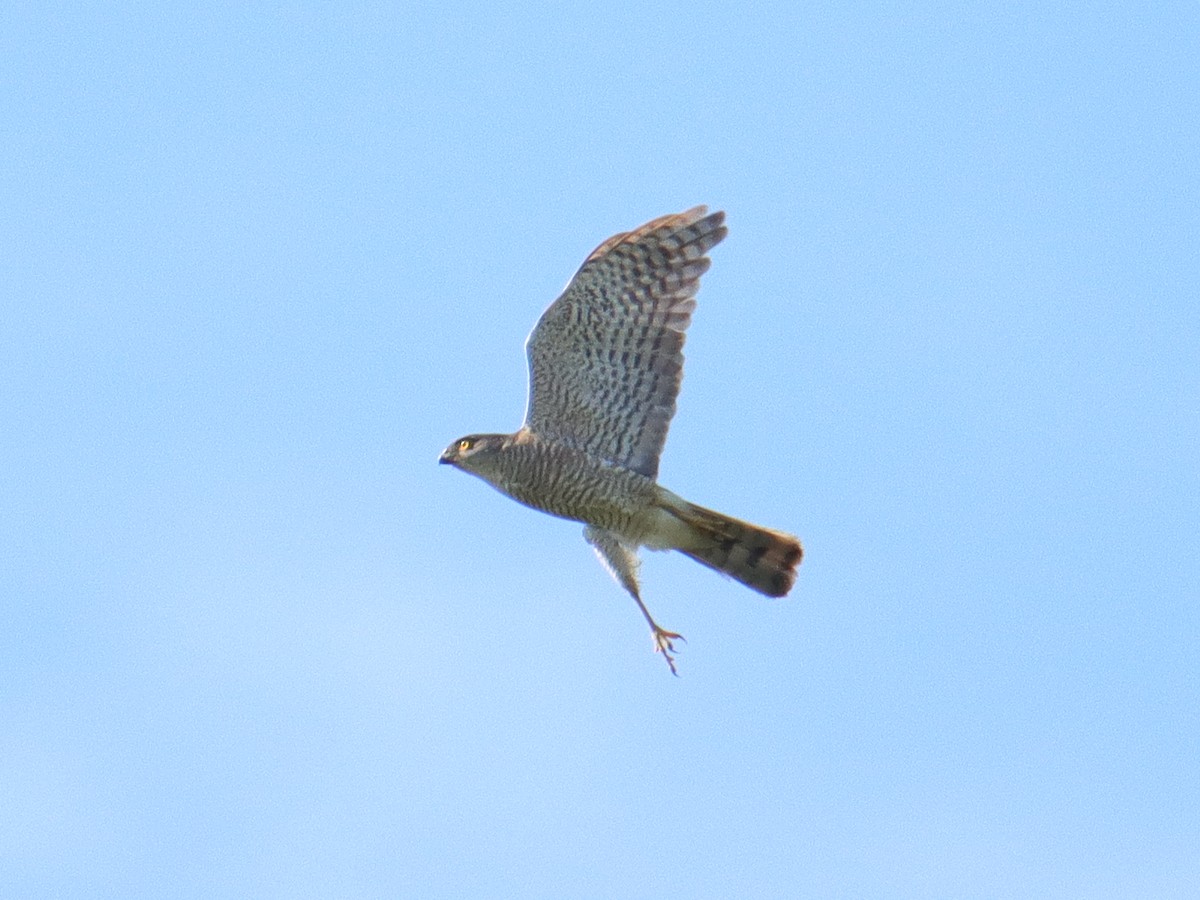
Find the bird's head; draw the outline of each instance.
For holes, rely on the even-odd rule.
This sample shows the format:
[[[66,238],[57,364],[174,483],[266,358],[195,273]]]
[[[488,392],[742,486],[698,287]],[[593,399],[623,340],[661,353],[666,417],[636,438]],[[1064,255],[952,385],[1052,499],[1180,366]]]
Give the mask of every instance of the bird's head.
[[[510,435],[488,434],[486,435],[468,435],[453,442],[445,449],[439,458],[439,463],[452,465],[478,475],[504,446],[509,439]]]

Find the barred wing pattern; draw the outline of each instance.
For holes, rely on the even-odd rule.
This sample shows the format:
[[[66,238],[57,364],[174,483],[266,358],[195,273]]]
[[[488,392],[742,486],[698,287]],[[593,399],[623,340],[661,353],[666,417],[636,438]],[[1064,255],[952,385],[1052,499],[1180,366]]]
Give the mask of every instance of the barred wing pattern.
[[[653,479],[657,477],[659,459],[675,409],[682,376],[684,336],[694,309],[700,276],[710,267],[708,252],[727,235],[723,211],[708,215],[701,205],[686,212],[656,219],[629,233],[617,234],[603,243],[587,259],[560,297],[544,312],[527,341],[530,380],[525,428],[541,436],[556,440]]]

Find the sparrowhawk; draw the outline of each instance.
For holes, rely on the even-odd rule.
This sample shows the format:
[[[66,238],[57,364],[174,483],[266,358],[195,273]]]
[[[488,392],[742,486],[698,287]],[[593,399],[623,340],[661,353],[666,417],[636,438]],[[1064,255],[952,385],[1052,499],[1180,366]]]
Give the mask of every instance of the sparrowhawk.
[[[659,460],[681,385],[684,337],[694,308],[700,277],[711,265],[707,253],[727,235],[723,212],[710,213],[701,205],[683,213],[665,216],[603,242],[587,259],[560,296],[543,314],[526,342],[530,379],[524,425],[513,434],[474,434],[453,442],[438,460],[474,475],[521,503],[556,516],[586,523],[584,536],[619,583],[631,594],[652,629],[656,650],[662,653],[673,673],[676,634],[658,626],[640,597],[638,548],[675,549],[767,596],[782,597],[791,590],[802,554],[801,544],[793,536],[747,523],[689,503],[656,483]]]

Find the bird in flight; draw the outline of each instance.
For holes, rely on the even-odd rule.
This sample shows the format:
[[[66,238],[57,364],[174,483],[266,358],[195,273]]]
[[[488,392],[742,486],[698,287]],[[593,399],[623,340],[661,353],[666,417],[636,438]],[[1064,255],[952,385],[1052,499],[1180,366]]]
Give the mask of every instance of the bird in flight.
[[[655,647],[676,675],[674,641],[682,636],[659,626],[640,597],[638,549],[675,550],[769,597],[782,597],[791,590],[802,555],[801,543],[791,535],[753,525],[693,504],[656,483],[659,461],[681,385],[684,341],[702,274],[711,266],[707,253],[727,235],[723,214],[701,207],[655,219],[632,231],[612,236],[591,253],[559,298],[546,309],[526,341],[530,383],[524,424],[513,434],[472,434],[453,441],[438,460],[478,477],[518,502],[555,516],[585,523],[584,536],[614,577],[635,600],[652,631]]]

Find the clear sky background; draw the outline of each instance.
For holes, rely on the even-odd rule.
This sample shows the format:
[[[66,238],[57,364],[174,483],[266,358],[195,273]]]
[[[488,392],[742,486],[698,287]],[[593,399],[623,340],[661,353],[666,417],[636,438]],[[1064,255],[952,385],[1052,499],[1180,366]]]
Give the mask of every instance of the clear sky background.
[[[203,4],[8,4],[0,17],[0,892],[2,897],[1186,897],[1200,884],[1200,14],[1197,4],[657,4],[594,5]],[[688,639],[672,679],[633,604],[594,560],[576,525],[533,513],[435,460],[462,433],[514,430],[525,406],[524,336],[590,250],[612,233],[699,203],[727,210],[730,232],[703,283],[661,481],[691,500],[800,535],[808,551],[791,597],[771,602],[676,555],[650,555],[642,569],[649,608]]]

